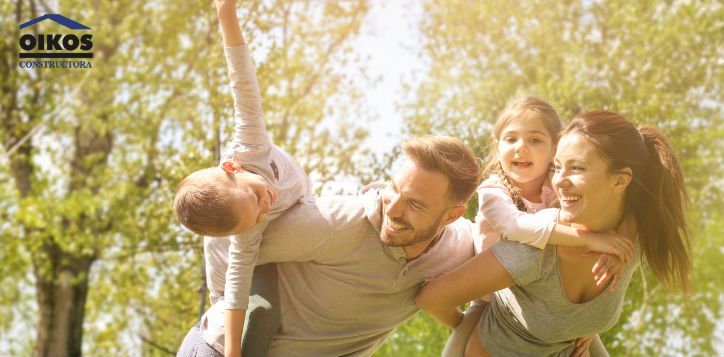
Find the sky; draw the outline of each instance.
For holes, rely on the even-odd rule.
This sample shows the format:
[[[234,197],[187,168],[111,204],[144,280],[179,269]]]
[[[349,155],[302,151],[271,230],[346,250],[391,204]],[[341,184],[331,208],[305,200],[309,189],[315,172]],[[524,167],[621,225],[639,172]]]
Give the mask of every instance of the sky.
[[[353,47],[361,57],[366,58],[366,69],[371,79],[377,79],[364,91],[363,106],[373,120],[366,125],[370,134],[363,147],[370,149],[374,155],[379,156],[391,151],[403,138],[402,134],[403,120],[402,114],[398,107],[403,97],[410,98],[412,94],[403,92],[403,83],[413,83],[419,79],[419,73],[424,73],[424,64],[419,55],[422,41],[417,22],[422,14],[421,1],[409,0],[387,1],[373,0],[358,37],[353,40]],[[362,185],[356,178],[346,177],[322,184],[321,195],[338,194],[355,194]]]
[[[375,111],[378,119],[369,125],[370,137],[367,146],[377,153],[388,152],[403,139],[400,133],[403,123],[402,116],[396,105],[405,95],[401,84],[415,79],[415,72],[419,73],[424,67],[419,57],[421,38],[417,25],[422,10],[419,1],[408,0],[392,1],[377,1],[372,2],[372,7],[360,35],[356,40],[355,48],[369,57],[368,71],[372,77],[380,77],[379,82],[366,92],[367,105]]]

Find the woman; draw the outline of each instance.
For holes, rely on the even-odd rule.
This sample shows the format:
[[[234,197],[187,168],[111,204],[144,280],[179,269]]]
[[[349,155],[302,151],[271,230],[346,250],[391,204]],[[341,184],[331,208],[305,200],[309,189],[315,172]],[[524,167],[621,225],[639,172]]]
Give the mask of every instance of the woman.
[[[467,344],[466,356],[569,356],[574,349],[574,340],[579,337],[597,334],[613,327],[620,316],[625,291],[638,260],[633,261],[623,269],[618,290],[605,285],[598,286],[590,274],[598,257],[583,255],[585,248],[549,246],[541,250],[507,240],[503,240],[456,269],[432,281],[422,289],[417,298],[418,304],[446,326],[455,327],[461,320],[462,312],[456,307],[477,297],[494,292]],[[559,221],[595,232],[612,232],[617,230],[625,236],[636,237],[638,255],[644,258],[657,278],[668,286],[678,285],[687,290],[691,264],[684,206],[687,198],[680,166],[665,138],[654,129],[645,127],[638,130],[629,122],[617,114],[603,110],[578,114],[563,132],[555,155],[553,185],[560,201]]]

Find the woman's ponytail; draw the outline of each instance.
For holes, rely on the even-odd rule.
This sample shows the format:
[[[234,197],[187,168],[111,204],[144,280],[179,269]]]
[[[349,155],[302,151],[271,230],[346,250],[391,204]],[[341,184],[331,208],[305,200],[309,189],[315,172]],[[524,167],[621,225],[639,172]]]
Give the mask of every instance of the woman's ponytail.
[[[668,287],[679,286],[688,292],[688,278],[693,266],[689,254],[690,248],[689,233],[686,221],[686,207],[688,203],[688,197],[680,164],[667,140],[659,131],[651,127],[641,127],[639,131],[647,148],[650,161],[636,181],[640,186],[640,197],[630,197],[646,205],[640,205],[636,213],[639,233],[643,253],[655,276]]]
[[[677,286],[688,292],[689,276],[692,270],[689,233],[686,221],[686,209],[688,198],[681,166],[668,142],[660,132],[650,127],[637,128],[620,115],[609,111],[591,111],[577,114],[564,131],[564,135],[579,133],[585,136],[607,162],[610,170],[614,172],[627,168],[632,169],[632,180],[626,190],[625,206],[626,214],[632,215],[635,219],[643,256],[658,280],[669,288]]]

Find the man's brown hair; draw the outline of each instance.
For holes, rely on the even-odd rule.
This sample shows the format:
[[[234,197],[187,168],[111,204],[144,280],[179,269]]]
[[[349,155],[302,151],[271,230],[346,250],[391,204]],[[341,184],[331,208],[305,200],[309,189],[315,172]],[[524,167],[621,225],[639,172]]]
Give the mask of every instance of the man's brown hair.
[[[466,203],[473,194],[480,181],[480,167],[477,159],[472,153],[460,140],[452,137],[427,135],[405,139],[402,144],[402,149],[411,160],[424,169],[441,173],[449,179],[448,193],[450,201],[457,203]]]

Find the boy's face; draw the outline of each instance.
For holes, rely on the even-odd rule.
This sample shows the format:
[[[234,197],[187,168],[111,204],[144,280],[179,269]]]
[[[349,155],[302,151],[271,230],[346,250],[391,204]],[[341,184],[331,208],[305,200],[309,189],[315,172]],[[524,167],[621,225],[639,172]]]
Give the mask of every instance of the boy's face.
[[[239,224],[229,233],[233,235],[240,234],[248,231],[256,225],[263,222],[266,215],[270,210],[272,205],[276,199],[276,191],[262,178],[259,175],[243,171],[237,171],[234,175],[234,183],[236,187],[234,191],[235,199],[235,211],[239,216]]]

